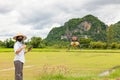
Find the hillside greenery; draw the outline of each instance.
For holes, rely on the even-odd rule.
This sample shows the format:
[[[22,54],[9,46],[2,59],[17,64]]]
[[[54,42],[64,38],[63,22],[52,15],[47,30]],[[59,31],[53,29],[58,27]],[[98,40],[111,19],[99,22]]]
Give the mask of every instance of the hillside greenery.
[[[92,15],[88,15],[82,18],[75,18],[71,19],[62,26],[53,28],[49,33],[46,39],[45,39],[48,43],[49,45],[54,44],[58,44],[58,40],[59,42],[64,41],[66,42],[68,40],[69,42],[69,39],[73,36],[77,36],[79,38],[87,38],[85,37],[92,39],[94,41],[103,41],[103,42],[107,41],[106,37],[107,37],[106,31],[107,27],[107,25],[106,25],[96,17],[95,17]],[[64,38],[66,39],[61,39],[62,36],[66,37]]]

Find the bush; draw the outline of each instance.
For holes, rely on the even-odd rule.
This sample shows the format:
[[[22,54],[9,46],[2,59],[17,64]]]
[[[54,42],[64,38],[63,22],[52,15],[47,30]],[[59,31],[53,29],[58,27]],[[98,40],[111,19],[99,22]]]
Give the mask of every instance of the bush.
[[[120,49],[120,44],[116,42],[112,42],[114,43],[111,43],[109,47],[112,49]]]
[[[58,42],[58,44],[54,44],[50,47],[57,48],[68,48],[68,47],[70,43],[68,42]]]
[[[99,42],[101,41],[97,42],[91,42],[90,44],[90,48],[95,49],[106,49],[107,48],[107,44],[104,42]]]
[[[86,39],[85,38],[81,38],[80,40],[80,44],[82,48],[89,48],[90,43],[92,40],[90,38]]]

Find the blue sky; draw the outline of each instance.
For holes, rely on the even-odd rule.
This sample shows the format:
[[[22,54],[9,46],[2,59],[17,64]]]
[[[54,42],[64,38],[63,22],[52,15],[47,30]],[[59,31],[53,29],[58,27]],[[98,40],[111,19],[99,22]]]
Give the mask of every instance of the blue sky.
[[[0,40],[4,40],[8,38],[12,38],[15,35],[20,32],[28,36],[28,38],[32,37],[33,36],[39,36],[43,38],[45,38],[49,32],[53,27],[58,27],[64,24],[64,22],[65,22],[72,18],[80,18],[88,14],[91,14],[97,17],[108,25],[113,24],[119,21],[120,21],[120,0],[0,0]]]

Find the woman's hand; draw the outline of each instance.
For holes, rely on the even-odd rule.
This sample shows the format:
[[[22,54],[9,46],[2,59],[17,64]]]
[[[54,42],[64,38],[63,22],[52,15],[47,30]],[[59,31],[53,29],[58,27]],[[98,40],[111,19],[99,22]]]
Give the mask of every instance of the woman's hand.
[[[28,52],[30,52],[31,51],[33,47],[32,46],[28,48]]]
[[[23,44],[22,49],[26,48],[26,45],[24,45]]]

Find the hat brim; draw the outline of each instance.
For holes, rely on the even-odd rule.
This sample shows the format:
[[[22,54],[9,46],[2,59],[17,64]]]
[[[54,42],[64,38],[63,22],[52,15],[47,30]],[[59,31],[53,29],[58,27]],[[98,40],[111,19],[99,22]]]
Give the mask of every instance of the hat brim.
[[[16,40],[18,36],[21,36],[22,36],[24,41],[25,40],[28,38],[24,35],[18,35],[16,36],[14,36],[13,39]]]

